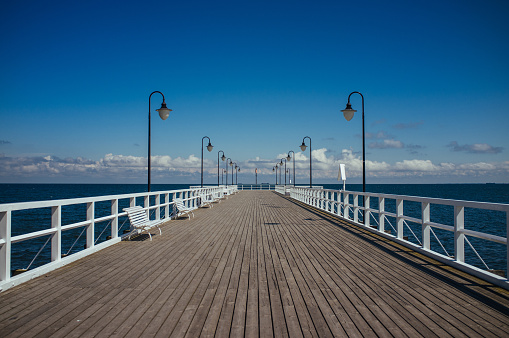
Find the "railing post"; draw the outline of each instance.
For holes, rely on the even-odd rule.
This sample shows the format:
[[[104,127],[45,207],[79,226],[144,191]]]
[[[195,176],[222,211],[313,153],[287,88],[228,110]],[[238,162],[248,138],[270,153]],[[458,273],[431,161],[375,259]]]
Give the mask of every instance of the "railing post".
[[[368,210],[370,205],[370,196],[364,196],[364,225],[369,227],[370,225],[370,211]]]
[[[0,212],[0,239],[5,241],[5,243],[0,245],[0,281],[9,281],[11,274],[11,214],[11,210],[3,212]]]
[[[334,208],[335,202],[334,204],[335,198],[335,192],[330,192],[329,208],[329,212],[333,213],[334,215]]]
[[[342,201],[342,193],[340,190],[337,194],[337,199],[336,197],[337,203],[337,215],[341,217],[342,215],[341,211]]]
[[[113,199],[111,202],[111,214],[115,216],[114,217],[112,220],[111,225],[111,238],[113,239],[118,237],[118,199]]]
[[[157,207],[156,208],[156,214],[155,219],[158,220],[160,219],[160,194],[156,194],[155,197],[155,203]]]
[[[61,226],[61,205],[53,206],[51,212],[51,228],[57,229],[57,232],[52,235],[51,242],[51,261],[57,261],[61,260],[62,235]]]
[[[149,211],[150,203],[150,195],[145,195],[144,198],[144,208],[146,208],[147,217],[150,219],[150,209]]]
[[[430,248],[430,225],[428,224],[430,221],[430,203],[426,202],[422,202],[421,204],[422,214],[422,241],[423,249],[429,250]]]
[[[454,241],[455,257],[456,261],[461,262],[465,262],[464,251],[464,241],[465,235],[459,232],[464,229],[464,206],[454,206]]]
[[[358,223],[358,212],[359,208],[358,203],[358,194],[354,194],[354,209],[353,207],[354,213],[354,222]]]
[[[136,198],[134,197],[130,197],[130,207],[132,207],[136,206]]]
[[[403,212],[404,214],[403,203],[403,199],[397,199],[396,202],[397,215],[396,219],[397,227],[397,238],[399,239],[403,239],[404,225]]]
[[[350,220],[349,203],[349,193],[344,193],[343,200],[343,215],[345,219]]]
[[[385,225],[385,198],[383,197],[378,197],[379,205],[379,229],[377,229],[381,232],[385,232],[384,223]]]
[[[87,205],[87,218],[91,223],[87,226],[86,235],[86,248],[92,248],[94,245],[94,241],[95,223],[94,218],[95,220],[95,202],[88,202]]]
[[[165,219],[169,218],[169,195],[170,195],[169,193],[165,193]]]

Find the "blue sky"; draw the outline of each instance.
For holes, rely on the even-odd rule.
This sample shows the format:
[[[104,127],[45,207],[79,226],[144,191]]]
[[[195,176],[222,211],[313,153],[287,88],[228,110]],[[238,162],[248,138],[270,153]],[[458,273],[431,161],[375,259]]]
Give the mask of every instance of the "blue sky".
[[[311,1],[101,1],[1,2],[0,7],[0,74],[0,182],[146,183],[148,96],[155,90],[163,92],[172,114],[164,122],[152,111],[153,183],[200,183],[201,138],[209,135],[215,150],[205,154],[205,183],[217,182],[217,150],[221,150],[240,165],[239,182],[254,183],[254,168],[260,168],[259,181],[274,182],[273,165],[290,150],[295,151],[297,183],[309,182],[309,149],[302,153],[299,148],[304,136],[312,137],[314,183],[335,183],[340,162],[346,164],[348,183],[361,183],[361,98],[352,95],[352,106],[359,111],[348,123],[341,114],[351,91],[360,91],[365,99],[367,183],[509,183],[508,135],[509,117],[509,20],[508,1]],[[161,96],[152,95],[153,110],[160,106]]]

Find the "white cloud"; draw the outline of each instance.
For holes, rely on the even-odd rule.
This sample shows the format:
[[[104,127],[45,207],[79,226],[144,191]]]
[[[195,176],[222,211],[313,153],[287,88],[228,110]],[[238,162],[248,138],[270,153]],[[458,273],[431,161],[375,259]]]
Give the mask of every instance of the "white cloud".
[[[481,154],[494,154],[501,153],[503,149],[502,147],[495,147],[485,143],[483,143],[460,145],[455,141],[452,141],[448,146],[453,150],[451,151],[459,152],[463,152]]]
[[[380,142],[373,142],[369,143],[368,147],[371,149],[381,149],[400,148],[404,148],[404,143],[398,140],[388,139],[386,139]]]
[[[79,157],[62,159],[51,156],[25,157],[0,157],[0,179],[4,182],[18,182],[31,177],[47,178],[90,179],[109,179],[119,181],[137,180],[143,182],[146,176],[147,168],[147,159],[142,157],[123,155],[106,154],[101,160],[93,161]],[[489,177],[501,177],[506,182],[509,177],[509,161],[501,162],[481,162],[456,164],[452,163],[434,163],[430,160],[412,159],[407,159],[393,163],[366,160],[367,177],[371,177],[397,180],[401,177]],[[340,162],[346,165],[348,178],[362,177],[362,158],[348,149],[343,149],[339,158],[329,154],[326,148],[312,150],[313,179],[336,179]],[[152,176],[167,179],[178,177],[186,177],[195,179],[201,170],[201,159],[191,154],[186,158],[181,157],[173,158],[169,156],[152,156]],[[258,157],[237,163],[241,168],[239,175],[246,173],[252,174],[257,167],[259,175],[274,175],[272,169],[286,154],[278,154],[277,158],[265,159]],[[287,161],[287,169],[291,169],[293,177],[293,161],[295,160],[296,175],[299,181],[309,177],[309,153],[303,152],[296,152],[291,161]],[[204,172],[207,177],[217,177],[217,161],[206,159],[204,163]],[[221,162],[221,168],[224,168],[224,162]]]
[[[438,170],[439,167],[435,166],[430,160],[419,160],[413,159],[415,160],[405,160],[401,162],[396,162],[393,168],[396,170],[405,171],[434,171]]]

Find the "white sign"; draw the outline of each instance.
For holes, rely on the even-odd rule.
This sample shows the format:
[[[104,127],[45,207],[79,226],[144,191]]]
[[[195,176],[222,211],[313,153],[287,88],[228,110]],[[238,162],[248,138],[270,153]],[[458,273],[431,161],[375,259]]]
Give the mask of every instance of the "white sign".
[[[345,164],[340,164],[338,176],[338,181],[346,181],[346,175]]]

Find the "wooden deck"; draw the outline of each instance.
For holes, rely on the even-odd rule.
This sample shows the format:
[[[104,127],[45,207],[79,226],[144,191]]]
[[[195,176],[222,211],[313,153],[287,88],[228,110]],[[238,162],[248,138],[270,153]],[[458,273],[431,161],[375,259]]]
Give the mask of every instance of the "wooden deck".
[[[274,193],[266,191],[239,192],[214,207],[195,211],[196,218],[170,221],[164,226],[162,236],[157,235],[152,242],[145,240],[126,241],[0,294],[0,337],[144,336],[205,336],[228,337],[313,336],[328,337],[355,336],[440,337],[509,336],[509,296],[508,292],[427,258],[377,236]]]

